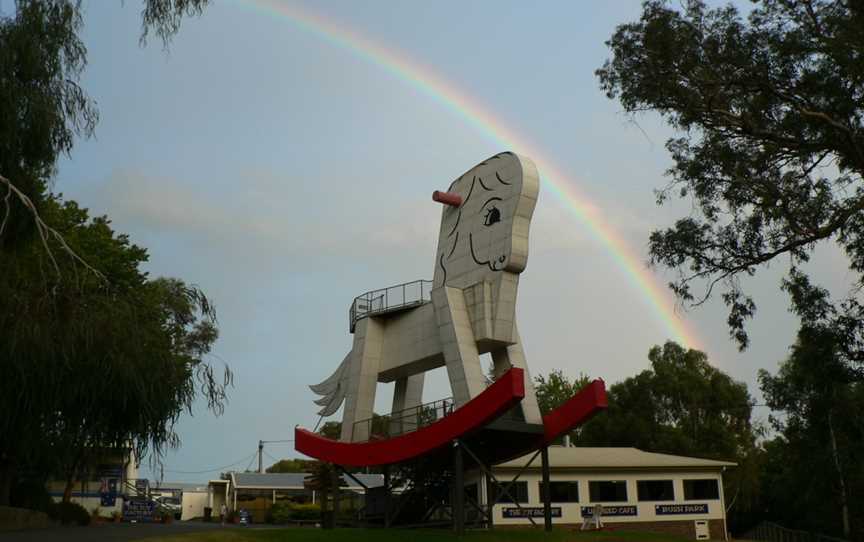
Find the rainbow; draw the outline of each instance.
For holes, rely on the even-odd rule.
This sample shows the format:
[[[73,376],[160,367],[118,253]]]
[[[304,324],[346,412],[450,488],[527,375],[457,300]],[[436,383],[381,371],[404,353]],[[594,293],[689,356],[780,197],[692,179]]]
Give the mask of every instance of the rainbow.
[[[303,30],[379,68],[450,111],[504,150],[511,150],[532,157],[541,173],[541,183],[606,250],[633,288],[638,292],[675,341],[690,348],[700,348],[701,341],[674,312],[674,304],[665,290],[641,261],[640,257],[600,215],[589,199],[576,190],[574,181],[568,179],[558,167],[535,146],[521,138],[480,104],[419,63],[383,46],[344,26],[291,4],[277,0],[248,0],[240,4],[264,14],[283,18]]]

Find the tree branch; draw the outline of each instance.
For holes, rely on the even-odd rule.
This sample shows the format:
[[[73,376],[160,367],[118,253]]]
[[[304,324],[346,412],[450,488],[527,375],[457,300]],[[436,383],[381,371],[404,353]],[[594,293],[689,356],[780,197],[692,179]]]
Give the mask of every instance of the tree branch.
[[[100,272],[91,266],[70,247],[62,235],[43,221],[31,199],[6,178],[0,174],[0,183],[7,185],[7,192],[4,198],[5,211],[2,222],[0,222],[0,236],[3,232],[11,212],[10,199],[13,193],[25,207],[32,214],[40,240],[47,254],[58,277],[62,275],[61,271],[53,252],[49,245],[49,239],[56,241],[60,246],[61,250],[101,280],[107,282],[107,278]]]

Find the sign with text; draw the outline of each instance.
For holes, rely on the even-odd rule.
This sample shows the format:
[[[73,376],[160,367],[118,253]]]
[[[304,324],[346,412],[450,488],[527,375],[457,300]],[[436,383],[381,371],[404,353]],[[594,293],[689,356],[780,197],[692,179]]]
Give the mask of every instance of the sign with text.
[[[543,507],[524,507],[520,508],[514,507],[503,508],[502,514],[504,518],[544,518]],[[562,511],[561,507],[551,507],[551,517],[562,517]]]
[[[618,506],[602,505],[602,517],[613,516],[637,516],[637,507],[634,505],[624,505]],[[583,518],[588,517],[592,517],[594,508],[593,506],[583,506],[581,509],[581,514]]]
[[[708,514],[708,503],[698,503],[696,504],[673,504],[655,505],[655,514],[660,515],[691,514]]]

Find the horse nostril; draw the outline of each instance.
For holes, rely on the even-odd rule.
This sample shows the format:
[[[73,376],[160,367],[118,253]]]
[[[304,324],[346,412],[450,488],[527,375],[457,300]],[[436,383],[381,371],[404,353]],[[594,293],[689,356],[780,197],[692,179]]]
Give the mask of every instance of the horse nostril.
[[[499,257],[499,262],[503,263],[505,261],[506,257],[502,255],[503,256]]]

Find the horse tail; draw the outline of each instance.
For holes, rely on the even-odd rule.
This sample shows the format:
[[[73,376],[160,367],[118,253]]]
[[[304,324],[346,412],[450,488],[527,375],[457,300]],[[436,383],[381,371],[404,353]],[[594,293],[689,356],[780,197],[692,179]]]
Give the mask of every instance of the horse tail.
[[[347,390],[347,382],[349,374],[348,368],[350,367],[351,353],[350,351],[337,368],[333,374],[319,384],[309,386],[314,393],[323,397],[316,400],[315,404],[324,407],[317,413],[322,416],[329,416],[336,412],[344,400]]]

